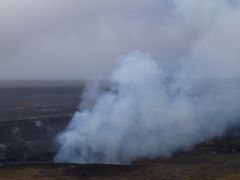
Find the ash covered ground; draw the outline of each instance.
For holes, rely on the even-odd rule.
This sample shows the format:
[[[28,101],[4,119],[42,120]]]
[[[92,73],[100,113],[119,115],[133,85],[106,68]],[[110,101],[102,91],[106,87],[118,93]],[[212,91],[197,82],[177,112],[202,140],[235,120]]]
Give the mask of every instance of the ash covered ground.
[[[215,138],[197,145],[188,151],[177,152],[172,158],[143,159],[137,160],[129,165],[116,166],[114,165],[96,165],[56,164],[52,163],[53,158],[56,153],[57,149],[54,139],[58,133],[62,131],[71,119],[73,113],[77,110],[84,87],[84,82],[64,83],[43,83],[36,85],[29,83],[20,83],[16,86],[6,83],[0,87],[0,161],[2,165],[0,169],[0,179],[50,179],[60,179],[77,179],[82,178],[97,179],[116,179],[120,178],[125,179],[141,178],[154,179],[196,179],[204,177],[206,179],[215,179],[219,178],[228,179],[238,179],[240,175],[240,126],[233,127],[227,130],[223,136]]]

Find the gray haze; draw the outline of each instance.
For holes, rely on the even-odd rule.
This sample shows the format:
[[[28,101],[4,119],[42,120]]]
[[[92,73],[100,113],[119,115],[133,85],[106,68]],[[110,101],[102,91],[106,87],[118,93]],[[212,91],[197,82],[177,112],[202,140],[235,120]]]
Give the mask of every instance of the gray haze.
[[[136,49],[149,54],[155,59],[169,72],[174,72],[181,66],[182,60],[188,59],[188,69],[198,76],[231,77],[240,77],[239,64],[239,58],[240,37],[238,33],[240,29],[240,13],[238,1],[234,0],[165,0],[123,0],[119,1],[105,0],[40,0],[0,0],[0,79],[79,79],[96,77],[100,78],[109,74],[116,65],[116,60]]]

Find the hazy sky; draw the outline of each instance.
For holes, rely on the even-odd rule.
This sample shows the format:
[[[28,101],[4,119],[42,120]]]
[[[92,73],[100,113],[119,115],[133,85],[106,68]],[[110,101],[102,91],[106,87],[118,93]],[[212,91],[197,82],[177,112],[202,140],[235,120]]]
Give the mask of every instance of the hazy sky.
[[[240,65],[239,61],[240,53],[240,15],[239,4],[237,0],[145,0],[60,0],[0,0],[0,79],[77,79],[97,77],[102,77],[108,74],[116,64],[118,59],[135,50],[139,50],[150,55],[169,71],[174,71],[184,65],[187,70],[195,69],[193,73],[200,75],[231,77],[240,77]]]

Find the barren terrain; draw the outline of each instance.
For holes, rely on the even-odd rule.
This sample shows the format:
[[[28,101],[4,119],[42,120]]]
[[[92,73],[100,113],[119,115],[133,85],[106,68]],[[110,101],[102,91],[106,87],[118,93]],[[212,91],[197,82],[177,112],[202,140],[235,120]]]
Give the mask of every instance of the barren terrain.
[[[5,86],[0,88],[0,160],[1,164],[0,171],[0,179],[240,179],[240,128],[234,127],[228,130],[222,137],[218,137],[204,142],[187,151],[177,152],[172,158],[141,159],[136,161],[129,165],[103,165],[97,164],[87,165],[65,164],[53,164],[52,160],[57,149],[54,139],[58,133],[62,131],[79,105],[83,84],[77,85],[71,84],[67,86],[56,85],[54,86],[28,87],[30,86],[18,87]]]

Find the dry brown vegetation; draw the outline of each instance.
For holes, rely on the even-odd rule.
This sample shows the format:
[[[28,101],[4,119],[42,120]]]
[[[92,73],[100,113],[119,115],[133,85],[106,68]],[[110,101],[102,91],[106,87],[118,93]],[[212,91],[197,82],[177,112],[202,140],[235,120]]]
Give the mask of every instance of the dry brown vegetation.
[[[240,180],[240,154],[218,154],[216,155],[180,155],[167,159],[158,158],[153,160],[148,160],[148,159],[136,161],[130,165],[99,165],[95,164],[91,165],[62,164],[43,163],[27,164],[4,165],[0,169],[0,179],[17,179],[21,180],[48,179],[107,179],[111,180],[114,179],[176,179],[180,180],[183,179],[232,179]]]

